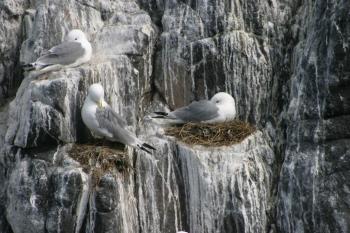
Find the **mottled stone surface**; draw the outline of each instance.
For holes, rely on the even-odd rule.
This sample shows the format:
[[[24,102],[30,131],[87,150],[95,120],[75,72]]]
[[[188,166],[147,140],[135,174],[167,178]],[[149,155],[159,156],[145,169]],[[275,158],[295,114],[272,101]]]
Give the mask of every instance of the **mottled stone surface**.
[[[350,217],[349,213],[350,201],[350,182],[348,178],[350,174],[350,160],[349,95],[350,91],[349,66],[350,57],[348,51],[350,27],[349,18],[350,3],[346,1],[315,1],[317,2],[304,2],[300,9],[299,14],[295,16],[295,28],[299,41],[293,52],[294,59],[291,87],[291,98],[288,110],[288,125],[287,130],[288,140],[286,144],[285,157],[279,182],[278,213],[278,225],[282,232],[350,232]]]
[[[79,78],[74,77],[65,73],[60,77],[58,77],[51,81],[36,81],[24,80],[17,94],[16,98],[10,105],[8,125],[8,130],[6,136],[6,143],[22,147],[33,147],[47,143],[57,143],[59,140],[67,142],[71,142],[76,138],[77,130],[74,123],[77,117],[77,106]]]
[[[239,145],[230,147],[210,150],[203,148],[190,149],[182,146],[179,147],[179,155],[185,183],[184,187],[186,195],[186,207],[187,219],[189,226],[188,232],[221,232],[225,233],[234,232],[264,232],[268,227],[270,223],[266,213],[269,213],[271,207],[269,202],[272,179],[272,174],[271,166],[274,161],[274,153],[268,145],[262,138],[262,134],[257,132]]]
[[[270,233],[349,232],[350,226],[349,201],[350,139],[349,24],[350,2],[345,0],[313,1],[281,0],[263,1],[211,0],[187,1],[121,0],[37,1],[5,0],[0,3],[0,184],[0,233],[36,232],[138,232],[171,233],[182,230],[193,233],[266,232]],[[98,185],[92,186],[91,179],[68,154],[71,143],[93,141],[90,133],[82,123],[80,111],[88,86],[95,82],[101,82],[105,89],[107,102],[126,119],[130,129],[146,141],[157,147],[157,152],[151,155],[127,149],[128,158],[133,167],[130,173],[122,174],[115,171],[104,175]],[[239,118],[257,125],[259,130],[240,144],[219,148],[209,148],[185,145],[163,136],[160,129],[149,122],[144,122],[144,118],[150,111],[176,108],[198,99],[212,97],[217,91],[227,91],[236,98]],[[60,70],[42,75],[23,74],[20,65],[34,60],[48,49],[59,43],[72,27],[85,31],[93,46],[93,57],[90,62],[79,67]]]
[[[108,102],[120,113],[127,118],[129,124],[134,124],[137,120],[138,113],[143,109],[133,101],[141,99],[142,91],[150,87],[140,85],[143,85],[139,81],[139,74],[131,62],[129,58],[123,55],[120,55],[110,61],[104,61],[83,66],[76,69],[68,69],[51,73],[49,79],[45,80],[33,80],[28,76],[23,82],[17,93],[15,100],[10,104],[8,127],[6,138],[7,143],[22,147],[34,147],[44,143],[56,144],[60,142],[75,142],[84,136],[83,127],[80,114],[81,108],[89,85],[95,82],[101,82],[105,89]],[[145,82],[144,85],[150,84]]]
[[[157,64],[155,68],[156,76],[156,86],[167,102],[172,108],[184,105],[195,99],[208,98],[220,91],[229,91],[237,100],[239,113],[241,118],[264,124],[265,116],[269,113],[268,100],[272,98],[269,89],[271,89],[273,79],[270,53],[273,49],[272,44],[274,40],[270,40],[269,32],[274,34],[273,23],[269,21],[275,17],[275,10],[266,3],[257,4],[252,0],[242,5],[237,1],[226,2],[222,1],[210,1],[202,0],[185,4],[181,2],[166,5],[162,19],[162,25],[163,31],[160,36],[160,50],[156,55]],[[244,12],[257,13],[248,17]]]
[[[19,70],[19,51],[22,41],[22,19],[25,10],[27,6],[27,1],[22,0],[18,1],[9,0],[5,0],[0,3],[0,19],[1,23],[0,28],[0,105],[4,104],[4,99],[15,92],[15,87],[18,85],[22,78],[21,72]]]
[[[158,146],[162,148],[155,158],[149,158],[145,156],[138,157],[136,163],[137,174],[136,175],[137,195],[140,218],[140,228],[142,232],[165,232],[169,233],[184,230],[191,232],[263,232],[269,223],[266,213],[271,207],[269,202],[272,179],[271,168],[274,161],[274,153],[262,136],[262,132],[257,132],[238,145],[220,148],[208,148],[200,146],[190,146],[176,143],[172,140],[166,140],[152,139],[158,141]]]
[[[150,156],[140,155],[136,157],[135,167],[137,171],[135,175],[135,182],[136,190],[135,194],[138,201],[139,225],[141,232],[155,232],[159,233],[164,232],[168,233],[187,228],[185,208],[184,192],[183,187],[184,187],[182,174],[180,170],[180,166],[176,145],[170,142],[156,138],[151,141],[157,144],[156,145],[159,150],[155,156]]]
[[[48,179],[45,163],[41,161],[34,160],[32,161],[25,160],[17,163],[9,178],[9,184],[7,188],[7,197],[8,197],[6,209],[6,217],[14,232],[45,232],[45,223],[48,198],[48,187],[47,183]]]

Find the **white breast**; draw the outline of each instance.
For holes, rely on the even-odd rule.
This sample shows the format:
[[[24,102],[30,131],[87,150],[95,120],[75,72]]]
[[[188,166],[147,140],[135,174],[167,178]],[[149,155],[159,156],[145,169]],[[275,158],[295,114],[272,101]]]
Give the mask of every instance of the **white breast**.
[[[96,105],[92,103],[87,98],[87,101],[86,99],[82,108],[82,119],[84,123],[90,130],[98,128],[98,123],[95,117],[97,105]]]
[[[91,44],[87,41],[83,41],[81,42],[80,42],[85,52],[83,56],[75,61],[73,64],[69,65],[69,67],[75,67],[87,62],[91,59],[92,53],[92,49]]]
[[[91,101],[88,97],[85,101],[81,111],[82,119],[84,123],[92,132],[94,134],[101,137],[111,137],[114,136],[105,129],[100,128],[99,124],[96,118],[96,114],[97,106],[93,101]]]
[[[231,107],[233,106],[218,105],[219,110],[218,111],[218,116],[215,118],[204,122],[207,123],[219,123],[233,120],[236,116],[236,111],[235,106]]]
[[[229,121],[233,120],[236,116],[236,111],[235,106],[231,106],[232,105],[228,106],[225,106],[219,107],[219,114],[223,116],[221,117],[224,118],[224,121]]]
[[[81,58],[81,62],[83,63],[87,62],[91,59],[92,53],[92,49],[91,44],[87,41],[82,41],[81,44],[85,51],[85,53],[83,57]]]

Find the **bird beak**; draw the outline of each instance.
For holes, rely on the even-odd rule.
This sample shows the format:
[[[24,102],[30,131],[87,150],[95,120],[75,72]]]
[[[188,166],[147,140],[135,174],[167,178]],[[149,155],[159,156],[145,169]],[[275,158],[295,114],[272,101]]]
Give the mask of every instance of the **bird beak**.
[[[99,108],[102,108],[103,106],[103,99],[101,98],[98,103]]]

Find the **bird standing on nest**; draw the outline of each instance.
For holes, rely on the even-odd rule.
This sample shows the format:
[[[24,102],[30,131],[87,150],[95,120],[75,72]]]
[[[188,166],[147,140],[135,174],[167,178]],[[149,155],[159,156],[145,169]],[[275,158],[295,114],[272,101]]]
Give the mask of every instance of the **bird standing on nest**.
[[[137,138],[134,134],[126,129],[127,125],[124,119],[119,116],[104,100],[104,91],[102,86],[98,83],[89,86],[88,94],[83,105],[81,113],[84,124],[89,128],[92,133],[98,137],[102,137],[107,139],[107,140],[120,142],[127,145],[146,151],[147,153],[151,153],[151,150],[155,150],[155,148],[148,144],[143,142]]]
[[[223,92],[219,92],[213,96],[210,100],[205,100],[195,101],[188,105],[177,109],[171,112],[153,112],[157,115],[151,117],[153,118],[164,119],[167,123],[174,124],[183,124],[189,122],[213,123],[217,123],[229,121],[233,120],[236,116],[235,100],[230,94]]]
[[[50,71],[57,70],[63,67],[75,67],[87,62],[91,59],[92,52],[92,48],[90,43],[87,39],[84,33],[81,30],[75,29],[69,32],[62,43],[58,45],[53,47],[40,57],[36,61],[32,63],[23,65],[24,70],[29,71],[33,70],[40,71],[40,73],[45,73]]]

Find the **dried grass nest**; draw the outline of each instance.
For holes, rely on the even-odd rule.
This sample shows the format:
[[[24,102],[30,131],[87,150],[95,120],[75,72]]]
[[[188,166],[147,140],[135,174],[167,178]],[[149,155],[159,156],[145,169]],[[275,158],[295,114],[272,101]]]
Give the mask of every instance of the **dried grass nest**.
[[[239,143],[245,139],[245,138],[257,130],[255,127],[250,125],[249,123],[238,120],[227,122],[214,124],[202,123],[187,123],[181,126],[174,126],[166,129],[166,134],[175,137],[184,143],[192,145],[196,144],[211,147],[226,146],[234,144]]]
[[[109,172],[116,171],[124,175],[129,174],[132,168],[129,160],[124,148],[118,145],[104,145],[99,143],[97,144],[74,144],[69,152],[70,157],[79,162],[86,173],[91,173],[92,181],[93,185],[98,185],[100,180],[103,175]]]

